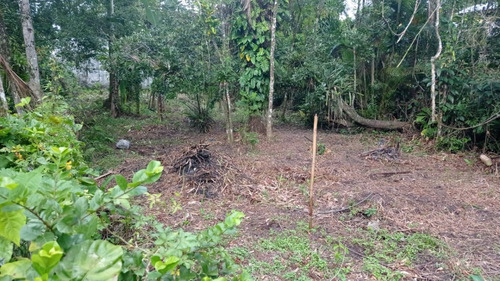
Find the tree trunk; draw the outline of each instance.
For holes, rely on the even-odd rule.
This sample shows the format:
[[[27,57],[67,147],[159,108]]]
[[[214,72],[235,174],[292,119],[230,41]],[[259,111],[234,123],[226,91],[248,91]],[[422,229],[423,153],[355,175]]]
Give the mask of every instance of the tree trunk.
[[[234,143],[233,125],[232,118],[232,107],[228,81],[223,81],[223,92],[225,101],[226,117],[226,132],[229,145]],[[222,23],[223,32],[222,33],[223,38],[222,45],[222,53],[219,52],[219,58],[223,66],[226,62],[226,58],[230,57],[230,26],[228,18],[230,17],[228,13],[227,9],[223,9],[224,11],[222,18],[223,18]],[[214,40],[214,45],[217,49],[217,45]]]
[[[110,104],[111,114],[113,118],[114,118],[118,117],[119,113],[118,107],[119,91],[119,83],[118,79],[115,74],[112,70],[112,72],[110,72]]]
[[[225,101],[226,105],[225,109],[226,113],[226,131],[228,139],[228,143],[232,144],[234,142],[233,129],[232,119],[231,115],[232,109],[230,96],[229,91],[229,86],[228,82],[223,82],[223,89],[225,97]]]
[[[15,104],[20,103],[21,99],[18,91],[24,91],[26,96],[31,93],[28,85],[20,78],[14,72],[10,67],[11,55],[9,43],[9,39],[3,18],[0,9],[0,67],[4,68],[7,83],[4,86],[4,91],[9,89],[12,96]],[[23,114],[23,109],[20,107],[16,107],[16,112],[21,115]]]
[[[272,139],[272,115],[273,107],[274,85],[274,80],[275,60],[274,62],[276,43],[276,29],[277,7],[278,5],[277,0],[274,0],[273,13],[272,17],[271,30],[271,40],[270,63],[270,82],[269,87],[268,108],[267,117],[266,124],[267,122],[266,129],[266,134],[268,139]]]
[[[356,48],[353,48],[353,77],[354,81],[353,88],[353,92],[350,96],[349,104],[354,107],[354,103],[357,90],[357,71],[356,52]]]
[[[284,99],[282,105],[281,120],[285,121],[286,120],[285,116],[286,118],[286,114],[288,103],[288,94],[286,91],[284,94]]]
[[[0,116],[5,116],[8,112],[8,105],[4,88],[3,81],[2,77],[0,75],[0,101],[1,105],[0,110]]]
[[[115,70],[116,66],[115,58],[113,56],[114,27],[112,19],[110,22],[110,32],[108,44],[108,54],[110,62],[109,79],[109,97],[111,114],[114,118],[118,117],[119,113],[119,82],[117,74]],[[112,18],[114,15],[114,0],[110,0],[108,14],[109,18]]]
[[[29,85],[36,103],[40,102],[42,98],[42,92],[40,82],[40,78],[37,55],[35,47],[34,31],[32,23],[29,0],[19,0],[19,5],[22,21],[22,25],[24,41],[25,45],[28,68],[30,78]]]
[[[391,121],[379,120],[367,119],[361,116],[356,112],[354,108],[345,103],[345,101],[339,97],[338,102],[340,106],[342,111],[350,118],[357,123],[361,124],[361,125],[373,128],[391,130],[408,128],[411,127],[409,123],[398,121]]]
[[[21,102],[21,97],[25,97],[29,96],[32,92],[28,85],[12,70],[9,64],[2,54],[0,54],[0,67],[4,69],[6,77],[9,82],[11,90],[12,95],[14,100],[14,103],[17,104]],[[23,110],[22,107],[16,107],[17,114],[23,114]]]
[[[157,93],[157,109],[160,119],[160,121],[163,121],[164,119],[163,112],[164,114],[163,98],[161,94]]]
[[[434,6],[436,10],[434,19],[436,36],[438,40],[438,48],[436,54],[432,56],[430,61],[431,63],[431,118],[432,122],[437,122],[436,103],[436,60],[440,57],[442,49],[442,43],[439,31],[439,18],[440,12],[439,10],[441,5],[440,0],[436,0],[435,7],[432,2],[434,1],[429,1],[429,9]],[[428,11],[431,12],[433,11]]]

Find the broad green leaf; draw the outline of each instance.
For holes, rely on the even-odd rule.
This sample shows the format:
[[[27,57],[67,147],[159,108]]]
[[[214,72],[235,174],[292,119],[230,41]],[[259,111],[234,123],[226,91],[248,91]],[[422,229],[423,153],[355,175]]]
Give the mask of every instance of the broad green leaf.
[[[6,276],[10,276],[14,279],[22,279],[26,278],[26,275],[28,271],[31,266],[31,261],[27,259],[21,259],[15,262],[4,264],[4,265],[0,267],[0,277]]]
[[[8,177],[0,177],[0,185],[1,187],[5,187],[11,190],[12,190],[18,186],[18,184],[12,179]]]
[[[122,266],[121,258],[123,254],[122,248],[106,241],[100,240],[92,241],[88,240],[73,247],[62,260],[56,268],[56,272],[60,280],[83,280],[88,281],[117,280]]]
[[[45,233],[46,227],[43,223],[43,222],[38,219],[29,219],[27,223],[21,228],[20,233],[22,240],[27,241],[32,241],[34,240]]]
[[[140,170],[135,173],[134,174],[132,181],[133,182],[129,185],[132,186],[134,185],[132,184],[138,184],[134,186],[134,187],[139,185],[145,182],[145,181],[148,177],[146,174],[144,169]]]
[[[68,252],[76,246],[82,243],[87,240],[84,239],[82,234],[76,234],[72,235],[66,234],[61,234],[57,239],[58,244],[60,245],[64,252]]]
[[[146,173],[148,176],[152,176],[158,174],[162,172],[164,167],[163,167],[159,161],[151,161],[148,165],[146,169]]]
[[[0,237],[0,266],[4,264],[10,260],[13,252],[13,246],[12,242],[2,237]]]
[[[59,262],[63,254],[63,252],[61,248],[56,241],[52,241],[43,245],[42,249],[37,253],[32,255],[32,260],[33,266],[38,273],[43,276],[49,273]]]
[[[103,200],[102,195],[103,197],[103,193],[101,190],[97,190],[94,194],[93,198],[89,201],[89,210],[92,211],[97,211],[100,206],[104,203]]]
[[[161,173],[155,174],[154,173],[150,176],[148,176],[146,171],[147,170],[143,169],[135,173],[133,177],[133,182],[128,185],[130,187],[134,187],[144,184],[152,183],[156,181],[161,177]]]
[[[157,271],[163,274],[167,273],[174,269],[176,267],[180,260],[179,258],[174,256],[170,256],[163,261],[161,259],[159,256],[156,255],[151,258],[151,261],[153,265]]]
[[[240,225],[245,215],[241,212],[237,211],[233,211],[231,214],[226,217],[225,222],[226,226],[230,228],[233,227]]]
[[[19,211],[6,212],[0,211],[0,235],[9,240],[13,242],[19,246],[20,244],[20,231],[23,226],[26,222],[26,217],[24,214],[24,210],[17,210]]]
[[[95,185],[96,183],[97,182],[93,179],[88,177],[82,177],[80,178],[79,179],[80,183],[84,185]]]
[[[137,251],[126,251],[123,256],[122,259],[123,261],[123,265],[122,272],[127,273],[125,272],[131,271],[135,272],[136,275],[143,275],[145,271],[145,264],[143,260],[143,254],[141,251],[135,250]]]
[[[144,186],[139,186],[135,188],[128,193],[129,195],[133,197],[134,196],[138,196],[146,193],[147,192],[147,188]]]
[[[42,235],[41,235],[31,242],[29,246],[29,250],[30,252],[34,252],[42,248],[42,246],[48,242],[53,241],[56,239],[55,235],[51,232],[47,232]]]
[[[72,212],[72,216],[78,218],[86,214],[88,210],[89,205],[88,203],[88,199],[85,197],[80,197],[74,202],[73,206],[70,207],[73,207],[68,209],[74,209],[70,212]]]
[[[23,210],[23,207],[19,205],[15,204],[9,204],[2,206],[1,204],[0,211],[5,212],[12,212],[14,211]]]
[[[74,230],[78,233],[83,235],[85,239],[89,239],[93,237],[98,231],[98,228],[99,220],[96,214],[92,214],[88,216],[84,219],[85,220],[79,222],[74,228]]]
[[[125,196],[122,196],[118,199],[116,199],[112,202],[116,205],[119,205],[125,209],[129,210],[131,206],[129,201],[128,199],[128,195],[123,195]]]
[[[37,162],[42,165],[45,165],[49,163],[46,158],[42,157],[40,157],[36,159]]]
[[[121,175],[116,175],[115,178],[116,182],[118,185],[122,190],[126,190],[127,188],[128,183],[126,179],[126,178]]]

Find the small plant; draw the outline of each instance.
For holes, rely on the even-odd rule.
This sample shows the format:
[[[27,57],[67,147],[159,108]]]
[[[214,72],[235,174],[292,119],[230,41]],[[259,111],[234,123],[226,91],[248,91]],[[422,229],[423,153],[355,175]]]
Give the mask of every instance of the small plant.
[[[468,137],[466,137],[460,138],[452,136],[447,136],[449,137],[441,137],[437,139],[437,148],[448,151],[452,153],[456,153],[456,152],[464,150],[466,145],[472,140]]]
[[[371,217],[377,214],[377,209],[375,208],[369,208],[365,210],[364,209],[363,214],[367,217]]]
[[[170,198],[171,204],[170,210],[172,215],[183,209],[180,203],[173,197]],[[177,193],[176,196],[179,196]]]
[[[304,196],[304,197],[308,199],[309,197],[309,191],[307,186],[302,184],[301,183],[298,187],[301,192]]]
[[[187,107],[188,109],[185,113],[189,120],[191,127],[197,128],[200,132],[204,133],[208,133],[211,129],[215,122],[212,116],[212,112],[211,112],[210,108],[201,106],[189,105],[188,103]]]
[[[317,145],[317,155],[322,155],[326,152],[326,148],[325,144],[324,144],[320,142],[318,142]]]
[[[259,143],[258,133],[254,132],[250,132],[243,130],[241,132],[243,142],[251,146],[253,150],[254,149],[255,149],[257,144]]]

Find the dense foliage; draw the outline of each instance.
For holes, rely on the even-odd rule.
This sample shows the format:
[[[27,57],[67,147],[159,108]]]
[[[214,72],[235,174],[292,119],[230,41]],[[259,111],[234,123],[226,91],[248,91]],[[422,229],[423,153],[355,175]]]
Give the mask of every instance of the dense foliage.
[[[110,176],[101,183],[94,180],[95,173],[82,162],[81,143],[75,138],[80,126],[64,113],[65,105],[61,100],[45,102],[34,111],[22,116],[12,115],[0,118],[2,147],[0,157],[3,167],[0,171],[0,280],[165,280],[227,280],[223,276],[229,277],[233,280],[250,280],[250,276],[235,274],[240,270],[225,249],[221,245],[223,236],[233,233],[243,218],[243,213],[233,212],[223,221],[198,233],[185,232],[181,229],[171,229],[156,221],[154,217],[145,216],[139,206],[135,205],[133,198],[140,196],[145,200],[149,195],[145,186],[159,180],[164,167],[157,161],[150,162],[145,169],[136,172],[130,181],[120,175]]]
[[[347,116],[339,109],[340,98],[356,109],[364,118],[407,121],[419,130],[424,138],[437,139],[437,144],[447,150],[476,146],[498,151],[500,83],[499,78],[499,3],[492,1],[395,1],[348,1],[333,0],[323,1],[290,0],[279,1],[277,35],[275,104],[282,109],[281,118],[286,121],[288,109],[299,113],[309,123],[315,113],[320,114],[322,124],[327,127],[346,125]],[[83,71],[95,67],[96,60],[111,74],[110,79],[118,81],[118,87],[110,86],[110,97],[105,107],[114,102],[122,112],[129,111],[140,114],[143,104],[164,114],[163,100],[180,95],[187,98],[188,116],[202,132],[210,129],[215,106],[223,101],[236,104],[236,112],[244,112],[247,117],[264,115],[269,88],[270,25],[273,3],[269,0],[166,1],[146,0],[108,1],[81,0],[69,2],[31,0],[44,88],[62,94],[71,92],[69,74],[65,67],[54,67],[55,62]],[[23,78],[27,78],[16,1],[7,0],[1,11],[11,49],[9,57],[14,70]],[[432,83],[431,58],[436,55],[436,82]],[[434,102],[430,92],[435,87],[437,94]],[[119,92],[120,98],[112,98],[114,92]],[[145,87],[148,94],[147,99],[143,97]],[[435,24],[439,12],[439,27]],[[436,112],[429,111],[435,104]]]

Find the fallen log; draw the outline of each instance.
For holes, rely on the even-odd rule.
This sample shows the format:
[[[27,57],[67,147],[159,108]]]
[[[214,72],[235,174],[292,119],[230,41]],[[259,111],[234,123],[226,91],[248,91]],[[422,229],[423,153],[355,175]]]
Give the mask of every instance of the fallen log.
[[[380,129],[393,130],[409,128],[412,126],[406,122],[397,121],[377,120],[364,118],[357,113],[354,108],[348,105],[343,99],[339,98],[338,102],[342,111],[346,113],[347,116],[357,123],[364,126],[372,128]]]

